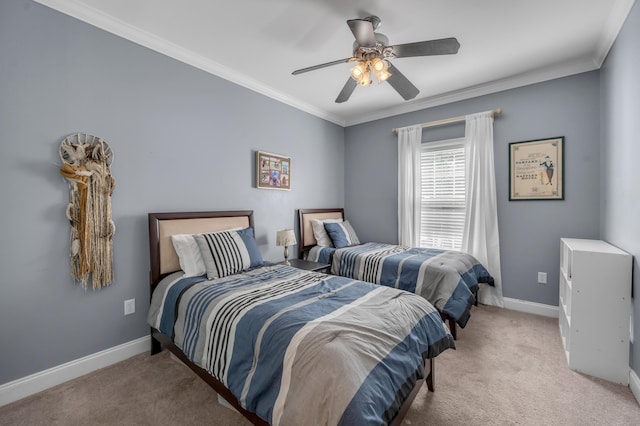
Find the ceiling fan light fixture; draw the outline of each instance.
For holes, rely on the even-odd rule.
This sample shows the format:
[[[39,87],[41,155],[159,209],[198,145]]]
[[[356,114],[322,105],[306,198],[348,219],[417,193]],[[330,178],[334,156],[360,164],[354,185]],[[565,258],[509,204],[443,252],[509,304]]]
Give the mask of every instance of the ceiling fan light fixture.
[[[377,72],[386,71],[388,68],[388,64],[385,60],[376,57],[372,60],[371,61],[371,65],[373,69],[377,74]]]
[[[359,82],[362,78],[365,73],[368,69],[368,67],[365,61],[358,61],[358,62],[351,70],[351,75],[353,79]]]
[[[382,72],[376,73],[376,77],[378,81],[379,84],[384,81],[386,81],[390,76],[391,78],[391,73],[388,72],[388,71],[384,71]]]
[[[363,86],[368,85],[372,83],[370,76],[370,65],[368,61],[359,61],[351,70],[351,76],[359,85]]]
[[[386,60],[379,58],[374,58],[371,62],[371,67],[377,79],[379,84],[382,82],[387,80],[392,74],[388,72],[389,64]]]
[[[407,101],[415,98],[420,92],[388,59],[394,60],[398,58],[456,54],[460,46],[459,42],[453,37],[394,45],[390,45],[387,36],[376,32],[381,20],[374,15],[360,19],[349,19],[347,23],[355,39],[353,46],[353,56],[293,71],[294,76],[305,72],[319,69],[346,62],[355,63],[351,70],[351,75],[343,87],[335,102],[340,103],[347,101],[355,89],[359,85],[363,86],[372,84],[371,75],[374,74],[379,84],[387,80],[395,91]]]
[[[364,86],[372,84],[372,81],[370,77],[370,73],[368,69],[363,73],[363,74],[360,80],[358,81],[359,85]]]

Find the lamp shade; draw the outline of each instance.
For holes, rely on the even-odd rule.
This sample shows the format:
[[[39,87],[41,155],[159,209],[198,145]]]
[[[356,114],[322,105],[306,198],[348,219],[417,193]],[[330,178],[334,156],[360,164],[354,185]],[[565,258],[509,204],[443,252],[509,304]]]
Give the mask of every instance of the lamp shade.
[[[291,229],[287,229],[278,231],[277,230],[276,243],[277,246],[289,246],[293,245],[297,243],[296,237],[294,231]]]

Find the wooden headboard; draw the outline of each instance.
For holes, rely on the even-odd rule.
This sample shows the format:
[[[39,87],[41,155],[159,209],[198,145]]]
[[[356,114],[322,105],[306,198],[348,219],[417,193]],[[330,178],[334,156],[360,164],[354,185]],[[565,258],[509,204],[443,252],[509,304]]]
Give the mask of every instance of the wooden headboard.
[[[195,234],[220,231],[238,227],[245,228],[250,226],[254,228],[253,214],[252,210],[234,211],[183,212],[153,213],[148,214],[149,229],[151,286],[152,290],[163,277],[173,272],[180,270],[179,260],[171,240],[171,235],[180,234]]]
[[[324,209],[299,209],[299,219],[300,239],[298,247],[299,247],[299,257],[304,259],[304,253],[306,252],[316,245],[316,240],[312,228],[311,221],[315,219],[319,220],[328,219],[344,219],[344,208],[326,208]]]

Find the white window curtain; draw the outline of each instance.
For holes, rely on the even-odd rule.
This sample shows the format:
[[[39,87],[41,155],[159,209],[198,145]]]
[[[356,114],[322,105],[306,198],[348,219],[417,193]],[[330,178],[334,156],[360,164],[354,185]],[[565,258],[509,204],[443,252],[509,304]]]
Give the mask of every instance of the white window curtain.
[[[421,172],[420,156],[422,137],[422,129],[420,125],[398,128],[398,236],[400,245],[415,247],[419,246],[420,236],[421,206],[421,192],[420,188]]]
[[[495,177],[493,138],[493,114],[489,111],[465,116],[465,136],[467,147],[466,151],[467,183],[467,200],[465,224],[465,230],[463,235],[462,250],[476,257],[487,269],[495,280],[495,287],[480,285],[479,299],[480,303],[504,307],[503,299],[501,277],[499,237],[497,215],[497,203]]]

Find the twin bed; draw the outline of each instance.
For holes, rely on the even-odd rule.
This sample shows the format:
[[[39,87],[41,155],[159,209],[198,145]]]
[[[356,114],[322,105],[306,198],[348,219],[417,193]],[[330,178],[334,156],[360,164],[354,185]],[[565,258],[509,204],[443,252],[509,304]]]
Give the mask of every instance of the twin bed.
[[[344,210],[340,208],[334,209],[299,209],[300,242],[299,247],[300,258],[331,265],[332,274],[397,288],[421,295],[436,307],[447,322],[455,339],[457,326],[464,328],[469,320],[471,306],[476,303],[480,283],[493,285],[493,278],[480,262],[469,254],[457,251],[419,248],[371,242],[361,244],[348,222],[344,222]],[[327,235],[322,234],[324,222]]]
[[[151,304],[148,319],[151,328],[152,354],[167,348],[195,372],[238,411],[254,424],[267,425],[332,424],[400,424],[424,380],[433,391],[433,359],[443,351],[455,347],[453,337],[435,308],[423,298],[411,293],[348,278],[297,269],[287,265],[263,263],[254,240],[253,211],[226,211],[221,212],[153,213],[148,214],[151,269]],[[177,254],[172,241],[174,235],[187,236],[197,243],[205,270],[186,274],[185,253]]]

